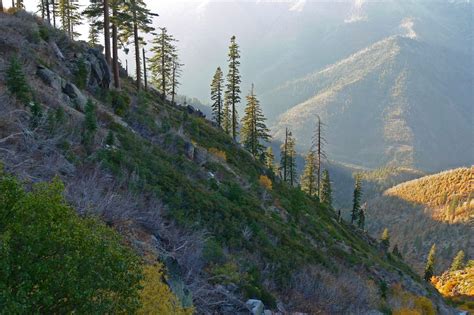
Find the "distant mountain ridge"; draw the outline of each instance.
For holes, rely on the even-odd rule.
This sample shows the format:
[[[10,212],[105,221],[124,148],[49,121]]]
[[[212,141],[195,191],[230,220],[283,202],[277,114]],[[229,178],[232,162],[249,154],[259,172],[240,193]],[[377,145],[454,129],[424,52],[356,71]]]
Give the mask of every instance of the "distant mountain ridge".
[[[291,127],[301,149],[305,150],[309,147],[311,135],[308,131],[314,129],[316,115],[320,115],[325,124],[329,155],[338,161],[374,168],[388,165],[412,167],[430,171],[470,164],[474,156],[472,145],[473,133],[472,83],[473,79],[472,62],[467,55],[403,36],[391,36],[370,46],[331,66],[280,86],[266,95],[266,101],[279,110],[287,110],[278,119],[273,129],[275,138],[280,141],[287,126]]]
[[[463,250],[466,254],[467,259],[472,259],[474,252],[474,240],[468,235],[473,235],[474,227],[474,167],[453,169],[405,182],[388,189],[380,196],[368,201],[367,213],[368,231],[373,235],[379,235],[385,227],[390,231],[392,247],[397,244],[406,260],[420,272],[423,268],[426,256],[432,244],[436,243],[438,247],[437,262],[439,272],[448,268],[454,256],[459,250]]]

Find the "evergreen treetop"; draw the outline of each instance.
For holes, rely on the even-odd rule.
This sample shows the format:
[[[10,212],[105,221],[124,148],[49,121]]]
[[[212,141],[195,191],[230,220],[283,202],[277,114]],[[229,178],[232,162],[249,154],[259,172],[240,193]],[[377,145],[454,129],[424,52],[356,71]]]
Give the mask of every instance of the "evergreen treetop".
[[[384,249],[387,250],[389,249],[390,245],[390,239],[389,232],[387,228],[385,228],[381,236],[381,243]]]
[[[11,95],[15,96],[17,99],[25,105],[29,105],[31,101],[31,91],[28,84],[24,73],[23,72],[22,67],[17,57],[15,55],[11,60],[8,68],[6,72],[6,84],[7,88]]]
[[[430,250],[427,261],[424,271],[424,277],[425,281],[430,281],[434,274],[436,254],[436,244],[433,244]]]
[[[232,136],[235,141],[237,139],[238,117],[236,105],[240,102],[241,98],[240,95],[241,91],[240,87],[241,79],[239,68],[240,64],[240,56],[239,47],[236,41],[236,37],[232,35],[231,42],[229,47],[228,60],[228,66],[227,81],[225,93],[224,97],[230,109],[231,121]]]
[[[460,250],[454,258],[450,268],[450,271],[456,271],[460,270],[464,267],[464,263],[465,255],[464,251]]]
[[[362,175],[358,174],[355,177],[355,185],[353,195],[353,206],[351,214],[351,223],[353,223],[358,220],[361,208],[362,188],[362,181],[361,176]]]
[[[317,196],[317,180],[316,175],[317,177],[316,162],[316,153],[314,150],[310,150],[307,155],[305,159],[305,165],[301,179],[301,189],[310,196]]]
[[[253,84],[250,92],[247,96],[247,105],[245,109],[245,113],[241,123],[242,126],[241,131],[241,137],[243,146],[256,158],[261,156],[264,152],[265,146],[261,143],[270,141],[269,129],[266,127],[265,120],[266,120],[261,109],[260,105],[255,93]]]
[[[325,204],[332,208],[332,190],[330,177],[329,172],[326,168],[322,174],[321,188],[321,192],[320,201]]]
[[[223,122],[223,88],[224,82],[223,73],[220,67],[218,67],[213,77],[211,85],[211,95],[212,105],[213,117],[218,126],[221,127]]]

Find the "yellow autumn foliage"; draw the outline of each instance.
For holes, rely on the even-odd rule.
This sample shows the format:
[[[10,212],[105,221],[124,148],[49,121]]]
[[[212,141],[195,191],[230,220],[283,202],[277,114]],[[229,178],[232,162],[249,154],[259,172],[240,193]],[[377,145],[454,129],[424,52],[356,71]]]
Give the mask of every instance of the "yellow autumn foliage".
[[[227,160],[226,152],[223,151],[216,148],[211,148],[207,151],[213,155],[218,158],[224,161],[228,161]]]
[[[392,285],[392,292],[393,298],[395,298],[401,306],[400,308],[394,310],[392,314],[395,315],[435,315],[436,313],[435,309],[431,301],[427,298],[423,296],[417,296],[409,292],[404,290],[400,284]]]
[[[139,309],[138,314],[143,315],[189,315],[193,314],[193,309],[186,309],[182,307],[180,302],[170,289],[164,282],[164,275],[163,266],[160,264],[156,264],[152,265],[145,265],[143,272],[143,279],[140,284],[143,288],[140,293],[141,308]]]
[[[415,310],[413,310],[405,308],[401,308],[401,309],[396,310],[391,314],[394,315],[422,315],[421,313]]]
[[[259,183],[268,190],[272,190],[272,182],[270,178],[269,178],[265,175],[261,175],[259,178]]]

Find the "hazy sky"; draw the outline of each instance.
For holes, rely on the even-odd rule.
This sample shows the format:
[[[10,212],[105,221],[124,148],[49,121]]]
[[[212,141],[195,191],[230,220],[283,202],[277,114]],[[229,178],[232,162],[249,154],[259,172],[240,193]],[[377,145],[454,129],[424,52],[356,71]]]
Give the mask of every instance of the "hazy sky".
[[[184,64],[182,80],[182,85],[179,92],[191,96],[196,96],[206,103],[210,80],[216,67],[220,66],[225,68],[229,40],[232,35],[236,35],[242,51],[247,51],[246,47],[266,36],[265,32],[280,24],[285,12],[289,14],[297,14],[302,11],[307,4],[307,0],[278,0],[274,1],[258,0],[233,1],[228,0],[147,0],[147,5],[150,10],[161,15],[154,19],[154,28],[166,26],[171,34],[179,40],[178,45],[181,60]],[[123,52],[119,58],[124,65],[127,58],[130,71],[134,71],[133,48],[127,57]],[[264,6],[273,10],[279,7],[279,11],[261,15],[261,9],[258,17],[252,8]],[[78,29],[82,39],[87,40],[88,29],[87,25],[88,21],[84,19],[83,24]],[[38,0],[25,0],[26,10],[36,12]],[[245,76],[245,67],[250,65],[254,58],[242,53],[243,76]],[[242,90],[246,93],[251,83],[244,80]],[[80,0],[80,5],[84,8],[89,4],[89,0]],[[198,58],[206,59],[207,63],[200,63]],[[3,5],[9,6],[10,1],[6,0]],[[148,34],[145,39],[151,40],[152,36]],[[203,81],[200,85],[196,85],[197,80]],[[251,22],[246,25],[245,20]],[[358,3],[363,0],[354,0]]]

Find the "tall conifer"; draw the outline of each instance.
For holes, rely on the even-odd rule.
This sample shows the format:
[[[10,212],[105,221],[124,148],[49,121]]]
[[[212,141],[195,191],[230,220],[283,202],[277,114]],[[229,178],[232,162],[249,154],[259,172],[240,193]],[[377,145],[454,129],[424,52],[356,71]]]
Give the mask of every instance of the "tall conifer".
[[[228,68],[227,81],[225,95],[225,100],[230,108],[231,120],[231,134],[234,140],[238,139],[237,138],[238,118],[237,109],[237,104],[241,101],[240,94],[241,90],[240,89],[241,78],[239,69],[240,63],[240,56],[239,47],[236,41],[236,37],[232,35],[231,42],[229,47],[228,60]]]
[[[323,203],[332,208],[332,190],[330,177],[329,172],[326,168],[322,173],[321,188],[321,192],[320,199],[321,203]]]
[[[301,183],[301,189],[305,192],[310,196],[317,196],[317,190],[316,167],[316,153],[314,150],[310,149],[305,159],[305,165],[302,176]]]
[[[253,83],[250,93],[247,96],[247,105],[245,109],[245,113],[241,123],[242,127],[241,132],[242,144],[255,158],[260,157],[264,154],[265,147],[262,142],[268,142],[270,138],[269,130],[266,126],[265,121],[266,120],[264,116],[258,100],[255,94]]]
[[[224,85],[223,73],[220,67],[218,67],[213,77],[211,85],[211,95],[212,105],[213,117],[218,126],[221,127],[223,122],[223,83]]]
[[[162,95],[163,99],[168,95],[172,93],[173,79],[174,58],[177,58],[176,47],[174,44],[176,40],[173,36],[168,33],[167,29],[164,27],[160,28],[160,32],[154,39],[151,51],[153,55],[150,59],[150,69],[152,72],[152,77],[153,81]]]
[[[355,177],[355,185],[353,195],[353,206],[351,214],[351,223],[353,224],[359,217],[359,215],[361,208],[362,188],[361,176],[358,173]]]
[[[425,281],[430,281],[434,274],[436,258],[436,244],[433,244],[430,250],[427,261],[424,271],[424,277]]]

